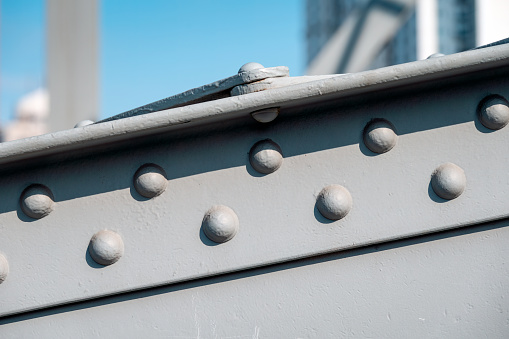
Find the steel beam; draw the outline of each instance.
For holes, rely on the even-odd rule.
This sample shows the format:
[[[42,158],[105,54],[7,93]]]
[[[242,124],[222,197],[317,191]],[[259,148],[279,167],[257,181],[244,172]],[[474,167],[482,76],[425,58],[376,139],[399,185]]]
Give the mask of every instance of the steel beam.
[[[365,332],[384,327],[396,317],[400,323],[418,311],[406,312],[410,305],[394,299],[399,289],[389,289],[388,296],[379,296],[388,285],[381,280],[394,281],[401,290],[400,298],[408,298],[418,304],[424,302],[411,285],[412,281],[437,303],[425,310],[414,326],[430,321],[437,326],[448,325],[447,312],[461,314],[461,307],[471,299],[456,300],[455,274],[459,276],[457,284],[475,292],[483,281],[491,288],[472,297],[472,305],[480,308],[487,325],[496,306],[509,313],[508,303],[493,301],[506,296],[507,272],[491,269],[504,266],[508,256],[501,244],[508,240],[509,196],[509,153],[505,151],[508,145],[509,47],[502,45],[357,74],[291,81],[284,78],[241,85],[246,94],[96,124],[0,145],[2,201],[0,205],[0,250],[7,269],[0,287],[4,328],[18,333],[45,326],[38,318],[59,322],[64,329],[66,321],[78,315],[90,321],[105,311],[104,318],[123,322],[122,308],[154,308],[153,319],[164,319],[168,305],[159,314],[157,305],[171,303],[176,310],[169,318],[183,326],[174,331],[162,326],[173,335],[187,335],[207,324],[207,334],[238,335],[250,329],[273,336],[286,332],[308,337],[312,328],[318,328],[314,336],[340,335],[345,328]],[[365,298],[375,300],[362,304],[382,319],[370,330],[352,316],[343,328],[325,324],[345,318]],[[286,295],[280,302],[293,302],[303,308],[299,317],[287,309],[279,316],[272,295]],[[251,113],[274,108],[273,120],[264,124],[253,119]],[[324,291],[316,300],[328,310],[318,317],[313,309],[313,291]],[[253,317],[254,321],[239,321],[239,327],[222,327],[230,317]],[[197,308],[213,309],[215,304],[221,313],[202,318]],[[442,276],[447,275],[447,287],[433,295],[430,283],[440,287]],[[471,271],[476,275],[475,283],[464,285],[461,277]],[[375,268],[385,262],[389,265],[387,274],[377,273]],[[478,334],[476,327],[469,322],[462,333]],[[433,253],[422,273],[415,267]],[[285,326],[278,328],[271,319],[280,316]],[[444,319],[431,315],[445,306]],[[438,265],[447,260],[457,273]],[[353,287],[365,277],[359,292]],[[236,301],[230,302],[226,292],[230,290]],[[506,331],[501,327],[492,330],[497,335]],[[429,276],[434,268],[440,270],[438,276]],[[105,336],[115,329],[100,329]],[[221,294],[225,304],[211,295]],[[378,254],[377,246],[388,249]]]

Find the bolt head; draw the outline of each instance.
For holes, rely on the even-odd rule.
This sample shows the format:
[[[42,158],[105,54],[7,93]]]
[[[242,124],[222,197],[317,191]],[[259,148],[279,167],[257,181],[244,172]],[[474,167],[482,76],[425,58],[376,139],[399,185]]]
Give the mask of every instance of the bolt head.
[[[249,62],[240,67],[238,73],[241,73],[251,71],[257,69],[265,68],[264,66],[258,63],[254,62]]]
[[[239,227],[239,220],[235,212],[229,207],[222,205],[216,205],[209,209],[204,216],[202,223],[202,229],[205,235],[211,240],[217,243],[223,243],[232,239],[238,231]]]
[[[494,95],[486,98],[481,102],[478,112],[481,123],[486,127],[493,130],[497,130],[502,128],[506,126],[509,122],[509,105],[508,101],[504,98],[498,95]]]
[[[134,186],[137,192],[141,195],[147,198],[152,198],[161,194],[165,191],[168,183],[165,172],[160,166],[153,164],[145,164],[138,169],[134,176],[133,181]]]
[[[116,262],[123,256],[124,252],[124,244],[122,239],[120,235],[112,231],[106,230],[102,230],[93,235],[90,241],[89,248],[89,253],[93,260],[97,263],[103,265],[110,265]]]
[[[433,172],[431,180],[431,184],[434,191],[441,198],[449,200],[454,199],[461,195],[466,187],[466,177],[463,169],[456,165],[452,163],[446,163],[441,165]]]
[[[0,254],[0,284],[4,282],[6,279],[8,275],[9,271],[9,265],[7,260],[4,255]]]
[[[320,213],[326,218],[332,220],[338,220],[344,218],[350,211],[353,205],[352,197],[348,190],[344,187],[340,185],[329,185],[322,189],[317,198],[316,206]]]
[[[367,148],[371,150],[372,152],[381,154],[387,152],[393,148],[397,144],[398,136],[395,131],[394,127],[391,123],[386,120],[382,119],[377,119],[372,121],[365,127],[363,135],[363,139],[365,144]]]
[[[54,207],[54,201],[53,196],[50,190],[45,185],[35,184],[31,185],[24,190],[21,196],[20,203],[22,211],[28,216],[35,219],[39,219],[44,217],[51,213]]]
[[[251,166],[258,172],[264,174],[269,174],[274,172],[282,166],[283,158],[282,151],[278,144],[277,144],[271,140],[267,139],[258,142],[252,147],[249,154],[249,158]]]

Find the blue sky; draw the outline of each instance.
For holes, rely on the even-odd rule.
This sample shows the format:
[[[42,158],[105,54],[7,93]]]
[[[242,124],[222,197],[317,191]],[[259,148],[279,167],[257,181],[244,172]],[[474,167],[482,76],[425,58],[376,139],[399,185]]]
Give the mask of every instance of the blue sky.
[[[43,0],[2,0],[0,10],[0,82],[1,94],[0,98],[1,118],[2,123],[13,117],[16,102],[19,96],[39,87],[45,82],[44,30],[45,22]]]
[[[171,95],[235,74],[242,64],[252,61],[260,62],[267,67],[284,65],[289,66],[291,75],[301,75],[304,70],[305,53],[304,4],[302,0],[271,1],[265,0],[250,1],[162,0],[136,1],[132,0],[101,0],[100,5],[100,76],[100,117],[104,118]],[[45,2],[41,0],[1,0],[0,53],[1,115],[2,125],[12,118],[17,99],[22,95],[45,84]]]

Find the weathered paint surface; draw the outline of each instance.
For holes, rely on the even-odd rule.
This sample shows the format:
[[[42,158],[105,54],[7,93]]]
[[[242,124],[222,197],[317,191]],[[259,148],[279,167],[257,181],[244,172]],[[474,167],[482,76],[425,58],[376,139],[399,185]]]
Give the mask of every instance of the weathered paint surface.
[[[422,335],[475,338],[482,332],[491,337],[507,337],[507,271],[509,219],[509,127],[488,128],[480,121],[486,97],[509,98],[509,50],[506,45],[363,73],[336,77],[107,122],[0,145],[0,161],[3,165],[0,180],[0,253],[5,259],[0,287],[1,336],[27,336],[52,332],[57,336],[131,336],[153,330],[153,336],[215,337],[228,336],[309,337]],[[46,195],[36,194],[32,210],[50,202],[49,213],[34,214],[23,206],[25,189],[44,186]],[[260,124],[250,114],[268,108],[277,108],[275,120]],[[438,171],[443,164],[455,164],[453,174]],[[328,195],[328,187],[343,187]],[[433,176],[443,173],[434,186]],[[452,195],[441,195],[437,187]]]
[[[2,300],[1,315],[16,312],[157,285],[171,283],[377,243],[507,217],[509,196],[509,153],[503,151],[509,139],[509,127],[491,133],[478,122],[476,112],[478,105],[487,94],[495,92],[509,98],[509,82],[504,74],[474,82],[400,96],[395,92],[388,98],[361,99],[352,104],[330,103],[326,106],[305,108],[303,114],[280,117],[262,128],[248,115],[245,124],[154,143],[147,146],[134,146],[111,153],[91,155],[83,159],[12,173],[2,178],[2,235],[0,247],[10,261],[10,275],[1,286]],[[239,232],[232,240],[214,247],[200,231],[204,214],[214,205],[225,205],[234,210],[239,220]],[[88,243],[92,235],[103,229],[119,232],[125,244],[125,253],[120,261],[106,268],[96,268],[86,260]],[[430,182],[432,174],[440,164],[452,162],[464,170],[467,180],[465,191],[455,200],[445,201],[434,194]],[[323,188],[332,184],[344,186],[352,195],[353,207],[345,218],[333,223],[322,217],[315,206],[317,197]],[[52,213],[38,220],[31,219],[19,211],[18,200],[22,190],[33,182],[50,188],[56,202]],[[375,117],[392,122],[398,135],[398,144],[385,154],[372,153],[363,143],[363,129]],[[169,181],[165,192],[152,199],[142,197],[133,187],[133,177],[140,166],[151,162],[163,168]],[[264,175],[251,168],[248,153],[254,144],[269,138],[279,145],[284,156],[281,167],[272,173]]]
[[[105,122],[79,128],[4,143],[0,149],[0,165],[23,160],[82,151],[88,148],[97,149],[115,142],[121,142],[143,136],[148,136],[164,133],[174,133],[181,130],[217,122],[227,122],[234,119],[245,117],[258,110],[274,107],[286,107],[291,108],[301,105],[320,105],[327,101],[337,100],[341,102],[358,95],[368,95],[374,92],[423,84],[433,88],[433,82],[447,83],[447,79],[475,72],[484,72],[505,67],[509,62],[509,44],[506,44],[447,56],[440,58],[425,60],[364,72],[337,76],[281,88],[200,103],[112,121]],[[292,114],[291,110],[285,114]]]
[[[117,120],[144,114],[157,112],[163,110],[175,107],[213,100],[228,97],[231,89],[237,86],[263,80],[267,78],[288,77],[289,73],[288,68],[284,66],[265,68],[262,65],[258,64],[261,68],[244,67],[254,63],[248,63],[242,67],[236,75],[196,88],[187,91],[143,106],[103,120],[102,122]]]
[[[63,337],[83,338],[98,337],[125,338],[385,338],[507,338],[509,334],[508,316],[509,278],[508,257],[509,221],[499,222],[344,252],[201,280],[51,309],[23,315],[0,319],[2,338]]]

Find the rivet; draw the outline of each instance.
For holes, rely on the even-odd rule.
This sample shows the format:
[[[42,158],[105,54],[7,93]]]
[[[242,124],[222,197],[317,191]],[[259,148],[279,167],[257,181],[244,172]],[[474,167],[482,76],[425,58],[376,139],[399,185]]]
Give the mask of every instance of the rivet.
[[[257,171],[264,174],[269,174],[279,169],[283,162],[283,158],[282,151],[278,144],[269,139],[268,139],[257,142],[252,148],[249,153],[249,158],[251,166]]]
[[[4,282],[6,279],[8,275],[9,271],[9,265],[7,259],[1,253],[0,256],[0,284]]]
[[[431,184],[434,191],[438,196],[444,199],[450,200],[455,198],[462,194],[466,186],[466,177],[463,169],[456,165],[452,163],[445,163],[441,165],[433,172],[431,180]]]
[[[53,209],[54,205],[54,201],[53,196],[50,190],[46,186],[39,184],[33,184],[26,188],[21,195],[20,203],[22,211],[28,216],[35,219],[39,219],[44,217],[51,213]]]
[[[251,114],[254,119],[259,122],[263,123],[267,123],[273,121],[277,117],[279,113],[279,108],[277,107],[273,107],[275,108],[269,108],[256,111],[252,113]]]
[[[384,153],[392,149],[396,144],[399,136],[395,133],[395,129],[393,125],[386,120],[382,119],[376,119],[368,123],[364,130],[363,137],[366,147],[375,153]]]
[[[509,122],[509,104],[507,100],[503,97],[498,95],[489,96],[482,100],[478,110],[479,118],[482,124],[486,127],[493,130],[497,130],[502,128],[506,126]]]
[[[84,120],[79,122],[73,127],[76,128],[87,126],[95,123],[93,122],[95,121],[88,120]]]
[[[427,59],[439,58],[445,56],[445,54],[441,53],[433,53],[435,54],[431,54],[430,57],[429,55]]]
[[[154,164],[145,164],[138,169],[134,176],[133,180],[134,186],[137,192],[141,195],[147,198],[152,198],[159,195],[164,192],[167,186],[167,182],[166,175],[165,171],[159,166]]]
[[[260,69],[264,68],[264,66],[258,63],[254,62],[249,62],[240,67],[238,73],[241,73],[251,71],[256,69]]]
[[[112,231],[106,230],[102,230],[93,235],[90,241],[89,248],[89,253],[93,260],[99,264],[104,265],[110,265],[116,262],[121,258],[124,253],[124,244],[122,239],[120,235]]]
[[[322,215],[326,218],[332,220],[338,220],[344,218],[350,211],[352,207],[353,203],[352,197],[348,190],[344,187],[340,185],[329,185],[322,189],[317,198],[316,206]]]
[[[223,243],[228,241],[234,237],[238,231],[239,227],[239,220],[235,212],[229,207],[222,205],[216,205],[209,209],[204,216],[202,223],[202,229],[205,235],[211,240],[217,243]]]

